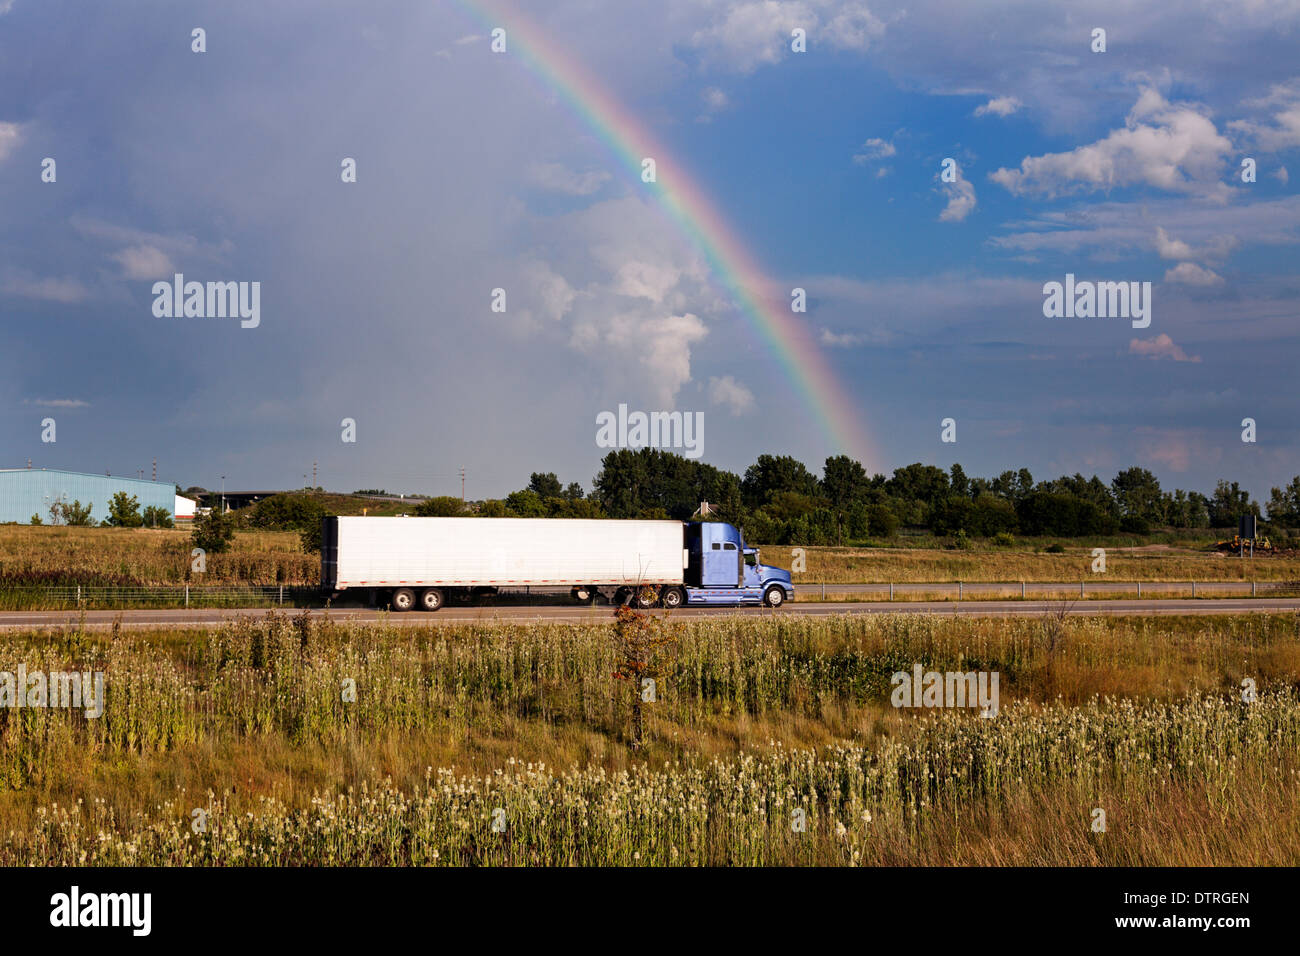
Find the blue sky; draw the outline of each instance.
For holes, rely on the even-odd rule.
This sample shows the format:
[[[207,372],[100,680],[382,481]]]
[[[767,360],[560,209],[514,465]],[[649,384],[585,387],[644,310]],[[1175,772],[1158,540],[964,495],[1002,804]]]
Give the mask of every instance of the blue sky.
[[[0,463],[134,474],[156,456],[164,479],[227,488],[299,486],[315,460],[324,485],[457,494],[463,464],[471,497],[504,495],[541,469],[588,486],[600,463],[594,416],[617,406],[705,413],[704,460],[740,471],[762,452],[794,454],[816,468],[835,448],[692,245],[547,84],[509,57],[491,54],[485,25],[454,4],[65,3],[0,0]],[[1300,161],[1300,4],[857,3],[828,0],[560,2],[528,4],[529,16],[647,126],[694,175],[774,284],[808,289],[808,323],[878,447],[868,470],[886,472],[917,459],[982,475],[1027,465],[1037,478],[1149,466],[1167,486],[1210,490],[1218,477],[1239,480],[1261,498],[1300,471],[1300,433],[1295,425]],[[1045,320],[1041,286],[1070,272],[1085,280],[1152,282],[1153,322],[1143,330],[1122,319]],[[178,271],[191,279],[262,282],[262,323],[153,317],[151,284]],[[944,158],[957,160],[961,184],[938,181]],[[489,289],[508,289],[506,314],[489,311]],[[957,444],[940,443],[940,419],[957,419]],[[791,28],[808,30],[808,52],[790,52]],[[1242,418],[1257,419],[1259,442],[1240,442]],[[358,182],[340,182],[339,162],[356,157]],[[357,420],[357,443],[340,442],[342,418]],[[207,30],[207,53],[191,52],[193,27]],[[57,182],[40,182],[43,158],[57,160]],[[1090,52],[1094,27],[1107,30],[1107,52]],[[1256,182],[1240,181],[1241,158],[1256,160]],[[41,442],[43,418],[56,418],[57,442]]]

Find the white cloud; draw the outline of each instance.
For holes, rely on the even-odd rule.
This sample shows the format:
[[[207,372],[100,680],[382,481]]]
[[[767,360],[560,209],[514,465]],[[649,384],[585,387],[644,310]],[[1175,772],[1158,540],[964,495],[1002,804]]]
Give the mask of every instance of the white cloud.
[[[90,407],[90,403],[79,399],[68,399],[24,399],[23,404],[33,406],[43,407],[72,409]]]
[[[714,404],[723,405],[729,408],[733,415],[741,415],[753,409],[755,402],[754,394],[746,386],[736,381],[732,375],[726,375],[721,377],[712,377],[709,381],[709,398]]]
[[[1000,117],[1006,117],[1018,111],[1023,105],[1019,99],[1013,96],[1001,96],[991,99],[987,103],[976,108],[973,114],[977,117],[988,115],[994,115]]]
[[[1285,186],[1289,181],[1289,174],[1287,169],[1284,165],[1279,167],[1272,175],[1279,180]]]
[[[54,277],[36,278],[24,275],[13,275],[0,285],[0,293],[26,298],[70,304],[82,301],[88,297],[87,289],[75,278],[58,278]]]
[[[608,172],[601,170],[575,171],[559,163],[539,163],[529,167],[529,178],[536,185],[545,189],[569,195],[580,196],[592,195],[612,178]]]
[[[468,45],[479,41],[483,39],[481,36],[474,34],[460,36],[454,41],[455,45]]]
[[[1193,257],[1192,249],[1186,242],[1170,239],[1163,227],[1156,227],[1156,248],[1161,258],[1170,259],[1188,259]]]
[[[940,214],[939,222],[962,222],[977,206],[976,192],[974,186],[961,175],[959,166],[956,171],[957,179],[953,182],[941,182],[940,188],[948,196],[948,203]]]
[[[1269,94],[1264,97],[1248,102],[1248,106],[1257,108],[1270,107],[1274,109],[1267,121],[1243,119],[1230,122],[1228,128],[1241,132],[1259,149],[1269,152],[1276,152],[1300,146],[1300,77],[1287,83],[1272,86]]]
[[[779,63],[790,51],[792,29],[801,28],[807,31],[809,50],[818,42],[837,50],[864,51],[885,34],[885,24],[858,0],[829,3],[823,0],[749,0],[723,6],[713,21],[693,33],[690,43],[703,51],[709,63],[747,74],[760,66]]]
[[[144,280],[170,277],[175,274],[176,270],[170,258],[158,248],[148,245],[129,246],[109,256],[120,264],[125,278]]]
[[[698,118],[702,121],[707,121],[714,115],[730,107],[730,100],[726,92],[716,87],[708,87],[701,91],[701,97],[704,107],[704,113]]]
[[[820,332],[819,341],[824,345],[835,348],[851,348],[864,344],[867,340],[867,336],[859,333],[836,333],[824,328]]]
[[[1225,162],[1232,153],[1232,143],[1218,132],[1212,120],[1199,108],[1190,104],[1171,105],[1154,89],[1146,88],[1129,114],[1124,129],[1113,130],[1106,138],[1068,152],[1023,158],[1019,169],[1000,168],[989,177],[1016,195],[1037,194],[1050,197],[1080,190],[1107,190],[1119,186],[1142,184],[1169,191],[1225,200],[1229,190],[1219,179]]]
[[[1167,359],[1178,362],[1187,362],[1198,363],[1202,361],[1199,356],[1191,357],[1167,335],[1162,333],[1150,339],[1132,339],[1129,344],[1129,353],[1153,360]]]
[[[896,148],[892,142],[873,136],[864,142],[858,153],[854,154],[853,161],[857,164],[862,165],[875,160],[887,158],[896,155]]]
[[[21,140],[21,129],[20,124],[4,122],[0,122],[0,161],[3,161],[18,144]],[[0,9],[0,13],[6,12]]]
[[[1165,272],[1164,281],[1204,287],[1219,285],[1224,281],[1221,276],[1210,270],[1191,262],[1183,262]]]

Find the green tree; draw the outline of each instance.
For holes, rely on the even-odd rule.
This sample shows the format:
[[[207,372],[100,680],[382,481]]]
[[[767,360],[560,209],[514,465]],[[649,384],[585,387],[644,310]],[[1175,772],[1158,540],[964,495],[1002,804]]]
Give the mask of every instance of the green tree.
[[[535,518],[546,517],[547,511],[544,500],[534,491],[529,488],[509,494],[505,501],[506,511],[513,517]]]
[[[1284,489],[1272,488],[1268,505],[1268,518],[1270,522],[1289,528],[1300,527],[1300,476],[1296,476]]]
[[[538,495],[541,499],[562,497],[563,489],[557,476],[553,473],[531,473],[528,489]]]
[[[78,499],[70,504],[63,501],[56,501],[51,507],[52,523],[78,527],[91,527],[94,523],[91,518],[91,513],[93,509],[93,502],[83,507]]]
[[[827,458],[824,464],[821,490],[835,517],[837,543],[842,543],[850,513],[854,506],[865,502],[870,490],[870,483],[862,464],[844,455]]]
[[[39,514],[40,513],[34,513],[31,517],[30,524],[36,526],[44,524]]]
[[[156,506],[147,506],[142,517],[143,526],[154,528],[173,528],[174,524],[171,512],[164,508]]]
[[[109,504],[109,515],[105,522],[107,526],[134,528],[142,526],[144,522],[140,512],[138,497],[129,495],[123,491],[118,491],[111,498]]]
[[[196,516],[191,534],[194,546],[202,549],[209,554],[222,553],[228,549],[233,538],[238,520],[233,513],[222,513],[218,506]]]
[[[1165,524],[1164,500],[1158,479],[1147,469],[1133,467],[1118,473],[1112,481],[1114,496],[1122,517],[1141,520],[1153,525]]]
[[[419,517],[454,517],[463,515],[466,511],[464,504],[460,498],[453,496],[436,496],[424,500],[415,508],[413,514]]]
[[[1208,506],[1211,527],[1220,528],[1236,528],[1241,516],[1248,514],[1260,515],[1259,505],[1251,499],[1248,491],[1240,488],[1238,483],[1219,480]]]
[[[820,491],[817,479],[802,462],[790,456],[775,456],[763,454],[746,470],[741,486],[743,504],[750,509],[758,508],[767,503],[778,492],[787,491],[811,497],[817,497]]]

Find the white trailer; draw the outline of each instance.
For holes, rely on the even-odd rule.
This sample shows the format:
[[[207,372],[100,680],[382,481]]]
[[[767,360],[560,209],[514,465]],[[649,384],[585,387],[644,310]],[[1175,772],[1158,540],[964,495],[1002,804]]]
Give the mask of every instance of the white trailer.
[[[515,587],[569,587],[582,599],[593,588],[626,591],[646,584],[684,598],[682,587],[688,562],[684,523],[670,520],[579,520],[491,518],[327,517],[322,535],[322,588],[335,594],[360,587],[387,596],[394,610],[438,610],[449,592],[474,594]]]

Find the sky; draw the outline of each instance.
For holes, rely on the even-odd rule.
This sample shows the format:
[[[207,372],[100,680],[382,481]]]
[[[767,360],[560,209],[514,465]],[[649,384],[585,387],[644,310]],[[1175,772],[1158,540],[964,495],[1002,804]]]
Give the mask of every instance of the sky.
[[[262,489],[319,485],[449,495],[497,497],[524,486],[534,470],[590,486],[604,454],[596,422],[601,412],[674,411],[704,419],[701,460],[741,473],[761,453],[794,455],[818,472],[826,456],[848,452],[874,474],[919,461],[983,476],[1027,466],[1037,479],[1150,467],[1166,486],[1207,491],[1227,477],[1262,498],[1300,472],[1295,373],[1299,356],[1300,2],[1123,3],[630,0],[527,3],[115,2],[0,0],[0,464],[148,476],[192,486]],[[1045,284],[1077,281],[1150,283],[1150,319],[1044,316]],[[232,317],[158,316],[154,283],[259,282],[257,326]],[[645,149],[654,148],[657,180],[644,182]],[[1256,442],[1242,441],[1244,418],[1254,419]]]

